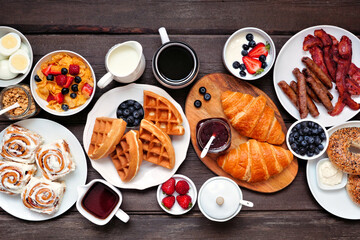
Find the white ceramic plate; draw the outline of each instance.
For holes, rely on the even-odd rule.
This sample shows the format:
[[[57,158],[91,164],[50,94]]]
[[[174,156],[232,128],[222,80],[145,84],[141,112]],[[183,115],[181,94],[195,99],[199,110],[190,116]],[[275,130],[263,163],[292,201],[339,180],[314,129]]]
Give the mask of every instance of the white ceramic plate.
[[[86,158],[81,145],[75,136],[65,127],[55,122],[46,119],[35,118],[24,120],[15,123],[41,135],[44,139],[44,143],[48,143],[59,139],[63,139],[67,141],[74,159],[76,166],[75,170],[63,178],[66,184],[66,190],[58,212],[52,215],[37,213],[28,209],[23,204],[20,195],[8,195],[0,192],[0,205],[3,210],[12,215],[21,219],[32,221],[44,221],[59,216],[67,211],[77,200],[78,193],[77,192],[77,187],[85,184],[87,176],[87,167]],[[41,171],[38,169],[36,176],[41,176]],[[5,129],[0,134],[0,139],[2,139]]]
[[[184,214],[188,212],[195,206],[197,199],[197,190],[195,185],[192,180],[185,176],[180,174],[176,174],[172,177],[175,179],[176,183],[181,180],[185,180],[188,183],[190,188],[188,193],[187,194],[191,197],[192,201],[192,206],[186,210],[181,207],[177,202],[176,198],[179,194],[175,191],[173,195],[175,198],[175,202],[173,206],[170,210],[166,209],[162,204],[162,199],[166,197],[167,197],[167,195],[163,193],[162,189],[161,188],[162,184],[159,185],[157,191],[157,199],[158,203],[163,210],[168,213],[172,215],[180,215]]]
[[[334,215],[342,218],[349,219],[360,219],[360,206],[358,206],[352,201],[347,193],[346,188],[342,188],[337,190],[323,190],[319,187],[317,183],[316,168],[317,162],[324,158],[327,158],[327,154],[325,153],[317,159],[312,161],[308,161],[306,170],[307,176],[307,181],[311,192],[316,200],[325,210]],[[347,127],[360,127],[360,121],[351,121],[335,126],[328,130],[329,136],[331,136],[336,130]]]
[[[11,32],[15,32],[16,33],[20,36],[22,44],[23,42],[27,47],[29,51],[29,55],[30,63],[29,62],[30,67],[28,69],[25,73],[26,74],[20,74],[14,78],[8,80],[0,79],[0,87],[6,87],[8,86],[17,84],[25,79],[28,74],[30,73],[33,61],[33,53],[31,45],[27,38],[20,32],[17,30],[13,28],[5,26],[0,26],[0,38],[5,35]]]
[[[301,62],[301,58],[305,56],[311,57],[310,52],[302,50],[304,38],[309,34],[314,34],[314,30],[323,28],[327,33],[332,35],[340,41],[340,39],[344,34],[352,40],[352,50],[353,54],[352,58],[352,62],[358,66],[360,65],[360,40],[355,35],[348,31],[338,27],[325,25],[317,26],[311,27],[301,31],[289,39],[282,48],[275,63],[273,80],[274,82],[274,87],[278,98],[283,107],[296,119],[300,119],[299,112],[280,88],[277,83],[283,80],[289,83],[297,78],[292,74],[292,70],[297,67],[301,70],[306,66]],[[314,118],[309,114],[307,118],[316,120],[326,127],[333,126],[346,121],[355,116],[360,111],[355,111],[346,106],[342,112],[337,116],[333,117],[328,114],[326,108],[321,104],[316,104],[320,113],[318,117]],[[330,91],[334,97],[332,101],[334,107],[338,99],[338,93],[335,88],[335,84],[333,84],[333,89]],[[353,98],[356,102],[360,102],[360,96],[354,97]]]
[[[49,53],[42,57],[36,64],[31,74],[30,80],[30,84],[31,92],[36,102],[41,108],[47,112],[57,116],[68,116],[73,115],[81,111],[86,108],[86,106],[90,103],[93,98],[95,94],[96,88],[96,77],[94,72],[93,69],[90,64],[84,57],[77,53],[72,51],[66,50],[58,50]],[[84,61],[86,65],[90,68],[92,77],[94,81],[93,92],[89,99],[82,105],[76,108],[65,111],[59,112],[55,110],[51,109],[47,107],[48,104],[49,103],[37,95],[36,91],[37,87],[34,77],[40,68],[43,63],[51,60],[52,56],[53,56],[60,53],[65,53],[72,57],[74,56],[78,57]],[[81,89],[78,90],[81,91]]]
[[[190,128],[186,117],[181,107],[167,92],[160,88],[155,86],[139,84],[133,84],[135,83],[112,89],[101,96],[88,115],[83,136],[83,142],[85,150],[87,151],[89,147],[95,121],[96,117],[109,117],[116,118],[116,111],[118,106],[124,101],[130,99],[136,100],[141,104],[143,104],[143,90],[149,90],[166,98],[175,106],[182,116],[185,133],[183,136],[171,136],[173,146],[175,150],[175,165],[172,170],[159,166],[146,161],[143,161],[138,174],[131,181],[126,183],[122,182],[109,156],[95,161],[91,159],[91,163],[94,169],[99,172],[103,178],[115,186],[122,188],[143,190],[144,189],[161,184],[171,177],[175,173],[182,163],[185,160],[190,139]]]

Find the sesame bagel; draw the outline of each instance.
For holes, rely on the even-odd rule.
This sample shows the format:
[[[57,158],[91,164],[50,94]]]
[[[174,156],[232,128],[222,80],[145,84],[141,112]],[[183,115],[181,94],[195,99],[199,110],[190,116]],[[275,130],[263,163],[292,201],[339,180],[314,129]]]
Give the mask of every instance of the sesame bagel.
[[[360,176],[356,175],[349,175],[348,180],[348,182],[346,188],[349,195],[353,202],[360,205]]]
[[[349,148],[352,146],[358,147],[359,149],[360,143],[360,128],[354,127],[350,127],[348,128],[343,128],[336,131],[330,136],[329,140],[329,144],[327,150],[327,154],[331,162],[339,169],[346,173],[354,175],[360,175],[360,154],[358,153],[351,152]]]

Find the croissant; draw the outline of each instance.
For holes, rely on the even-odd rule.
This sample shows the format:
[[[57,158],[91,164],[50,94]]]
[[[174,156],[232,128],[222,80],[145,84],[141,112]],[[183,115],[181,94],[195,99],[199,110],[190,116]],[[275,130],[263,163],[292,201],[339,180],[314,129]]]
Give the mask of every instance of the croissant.
[[[276,146],[263,142],[259,142],[253,139],[251,139],[246,142],[241,144],[236,148],[224,155],[219,156],[216,163],[226,172],[237,179],[249,182],[257,182],[269,179],[270,177],[279,173],[290,164],[293,159],[293,155],[290,151],[278,146]]]
[[[286,135],[283,132],[280,124],[276,118],[273,109],[266,105],[266,98],[261,95],[256,98],[248,94],[237,92],[226,91],[222,93],[221,99],[222,101],[222,106],[225,114],[230,121],[233,127],[242,135],[261,141],[265,141],[269,143],[279,145],[283,143]]]

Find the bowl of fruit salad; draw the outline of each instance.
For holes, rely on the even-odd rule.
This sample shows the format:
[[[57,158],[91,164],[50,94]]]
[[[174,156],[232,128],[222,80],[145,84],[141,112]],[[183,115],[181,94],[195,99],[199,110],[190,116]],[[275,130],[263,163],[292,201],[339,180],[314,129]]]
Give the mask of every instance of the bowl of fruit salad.
[[[274,64],[276,56],[276,51],[275,46],[271,38],[267,33],[260,29],[252,27],[247,27],[236,31],[229,37],[224,46],[223,53],[223,61],[226,68],[236,77],[245,80],[255,80],[262,77],[267,74]]]
[[[87,60],[79,54],[68,50],[60,50],[51,52],[40,59],[35,66],[32,72],[30,85],[32,94],[35,100],[40,107],[51,114],[59,116],[67,116],[75,114],[83,110],[90,102],[95,94],[96,82],[96,78],[93,69]]]

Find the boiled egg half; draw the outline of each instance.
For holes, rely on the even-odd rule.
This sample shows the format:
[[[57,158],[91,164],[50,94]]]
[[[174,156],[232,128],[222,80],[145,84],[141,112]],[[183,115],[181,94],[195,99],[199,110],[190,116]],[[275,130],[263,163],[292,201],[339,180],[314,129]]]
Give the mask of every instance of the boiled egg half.
[[[18,74],[16,73],[12,73],[9,68],[9,60],[1,60],[0,63],[0,79],[3,80],[7,80],[15,78]]]
[[[28,55],[25,51],[20,49],[10,56],[9,61],[9,68],[12,73],[20,73],[24,74],[28,69],[30,64],[30,60]]]
[[[0,54],[4,56],[9,56],[19,49],[21,45],[21,40],[20,36],[16,33],[9,33],[0,38]]]

